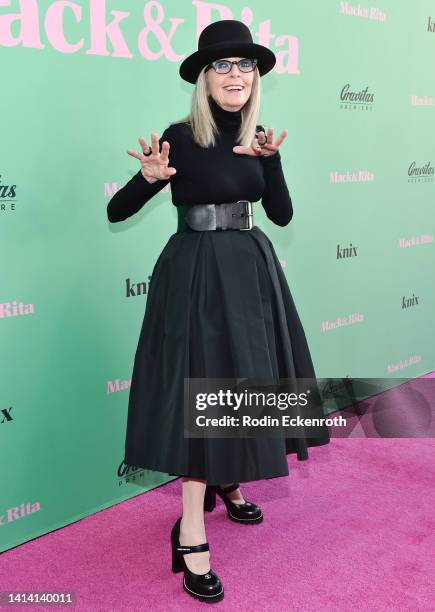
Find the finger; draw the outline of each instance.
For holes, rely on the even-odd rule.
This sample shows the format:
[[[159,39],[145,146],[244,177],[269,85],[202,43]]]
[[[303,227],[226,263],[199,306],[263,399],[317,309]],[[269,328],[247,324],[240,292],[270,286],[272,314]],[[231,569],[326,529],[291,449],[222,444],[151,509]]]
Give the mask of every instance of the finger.
[[[264,131],[262,129],[261,131],[257,133],[258,144],[260,145],[265,144],[266,140],[266,135]]]
[[[127,149],[127,153],[140,161],[144,160],[143,159],[143,154],[140,154],[133,150],[129,149]]]
[[[169,161],[169,154],[170,146],[168,141],[163,141],[162,144],[161,152],[160,157],[160,161],[164,163],[168,163]]]
[[[171,176],[176,173],[176,169],[173,167],[169,167],[165,168],[165,173],[167,177]]]
[[[262,156],[267,157],[268,157],[275,154],[278,149],[279,148],[274,145],[271,145],[266,148],[267,147],[264,147],[262,152]]]
[[[149,147],[145,140],[145,139],[142,135],[139,139],[139,142],[144,155],[148,153],[149,151]]]
[[[158,155],[159,153],[159,138],[157,133],[152,133],[151,136],[151,144],[152,154],[154,155]]]
[[[166,167],[160,166],[158,171],[158,175],[160,179],[167,179],[169,178],[176,173],[176,169],[172,167]]]
[[[252,147],[247,147],[239,145],[232,148],[234,153],[251,155],[256,155],[256,154]]]
[[[277,139],[274,144],[279,147],[280,145],[286,137],[288,133],[288,132],[285,128]]]
[[[253,140],[251,144],[251,147],[256,153],[261,152],[261,147],[257,138],[257,135],[256,135]]]

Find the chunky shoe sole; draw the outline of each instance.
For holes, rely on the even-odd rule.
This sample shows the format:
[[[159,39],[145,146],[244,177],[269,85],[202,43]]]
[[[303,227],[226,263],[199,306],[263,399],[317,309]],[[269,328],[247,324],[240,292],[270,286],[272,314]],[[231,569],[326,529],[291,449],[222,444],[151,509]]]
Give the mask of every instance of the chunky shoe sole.
[[[189,589],[186,584],[185,578],[183,578],[183,587],[186,592],[193,597],[202,601],[209,603],[214,603],[220,601],[224,598],[224,591],[222,587],[221,592],[215,595],[201,595]]]
[[[229,510],[227,510],[227,514],[230,519],[236,522],[247,524],[257,524],[262,522],[263,520],[263,514],[257,517],[253,518],[240,518],[233,516]]]

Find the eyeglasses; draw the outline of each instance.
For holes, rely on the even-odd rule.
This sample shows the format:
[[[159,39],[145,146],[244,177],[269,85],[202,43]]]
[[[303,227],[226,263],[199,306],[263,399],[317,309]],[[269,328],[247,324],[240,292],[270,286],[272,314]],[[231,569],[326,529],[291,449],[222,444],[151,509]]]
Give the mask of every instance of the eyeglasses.
[[[250,58],[244,58],[237,61],[223,60],[216,60],[210,63],[205,70],[206,73],[211,67],[219,74],[224,74],[229,73],[232,69],[232,64],[237,64],[238,68],[241,72],[246,73],[250,72],[254,70],[257,64],[258,60]]]

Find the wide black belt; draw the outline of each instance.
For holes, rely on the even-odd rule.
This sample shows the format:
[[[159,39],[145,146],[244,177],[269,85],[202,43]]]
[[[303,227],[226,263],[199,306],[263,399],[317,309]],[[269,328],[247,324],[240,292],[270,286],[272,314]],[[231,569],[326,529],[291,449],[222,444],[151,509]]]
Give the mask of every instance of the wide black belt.
[[[252,202],[245,200],[238,200],[240,201],[218,204],[208,204],[182,205],[177,207],[178,215],[178,226],[177,231],[182,231],[189,228],[198,231],[213,230],[217,231],[226,230],[247,230],[253,228],[253,217]]]

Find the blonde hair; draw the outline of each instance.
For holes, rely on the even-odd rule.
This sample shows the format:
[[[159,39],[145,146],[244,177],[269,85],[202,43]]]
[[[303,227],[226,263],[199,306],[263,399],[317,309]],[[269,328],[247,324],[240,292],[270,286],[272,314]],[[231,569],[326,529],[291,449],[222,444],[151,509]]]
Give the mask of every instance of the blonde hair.
[[[208,99],[209,94],[205,66],[201,71],[196,82],[192,96],[190,113],[185,117],[178,121],[191,124],[193,138],[196,143],[203,147],[207,147],[214,146],[216,142],[216,135],[219,134],[219,130],[213,118]],[[257,67],[255,67],[250,97],[241,111],[241,124],[236,139],[237,144],[244,146],[251,146],[252,141],[257,124],[259,112],[261,92],[260,76]]]

